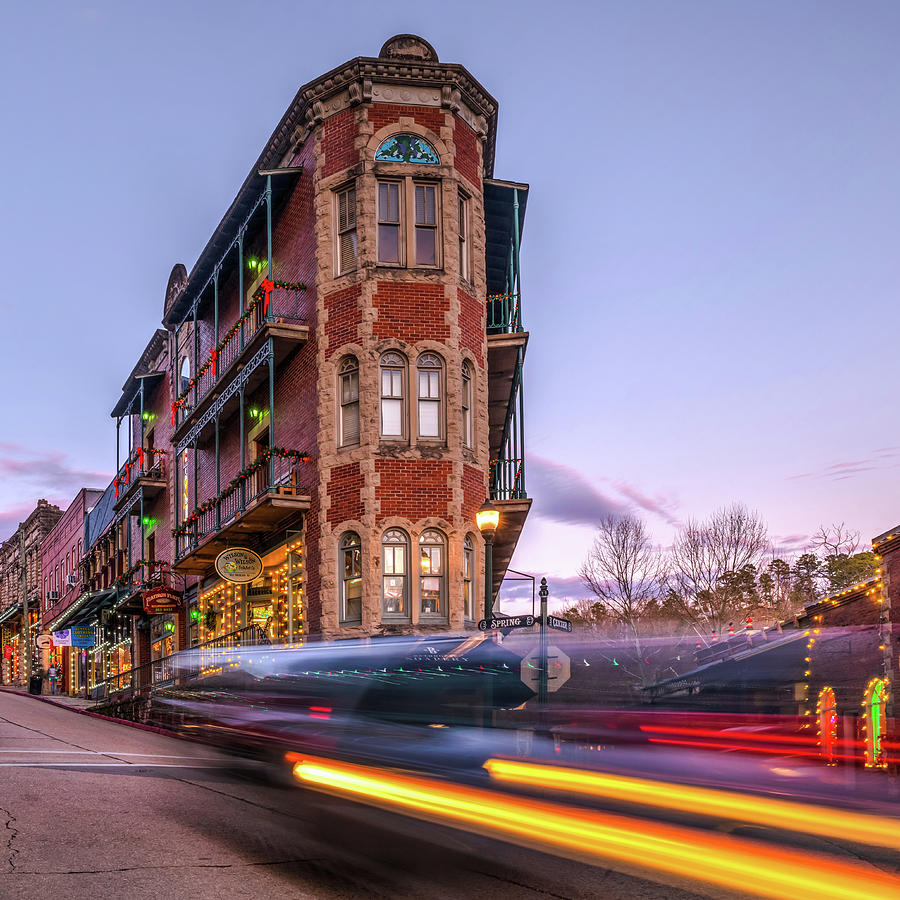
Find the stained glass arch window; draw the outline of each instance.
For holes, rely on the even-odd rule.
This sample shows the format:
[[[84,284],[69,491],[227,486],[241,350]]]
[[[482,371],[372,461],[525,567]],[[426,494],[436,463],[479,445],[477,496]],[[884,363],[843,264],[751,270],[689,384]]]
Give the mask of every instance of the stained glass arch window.
[[[375,161],[392,162],[400,162],[429,165],[440,165],[440,160],[436,151],[427,141],[413,134],[395,134],[381,143],[375,154]]]

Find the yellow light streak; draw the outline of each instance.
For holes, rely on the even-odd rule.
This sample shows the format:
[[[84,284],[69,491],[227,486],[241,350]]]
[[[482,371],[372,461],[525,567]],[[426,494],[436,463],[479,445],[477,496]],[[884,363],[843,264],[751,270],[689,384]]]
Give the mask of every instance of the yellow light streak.
[[[806,852],[795,852],[736,837],[709,834],[696,829],[648,821],[499,793],[491,790],[460,786],[445,781],[289,753],[296,779],[311,788],[397,812],[592,863],[616,860],[632,866],[699,880],[777,900],[795,900],[799,897],[814,897],[818,900],[857,900],[861,895],[871,899],[900,897],[900,878]]]
[[[542,765],[502,759],[490,759],[483,766],[495,780],[508,783],[564,791],[670,809],[732,819],[831,838],[836,838],[900,850],[900,822],[896,819],[783,800],[726,791],[563,767]]]

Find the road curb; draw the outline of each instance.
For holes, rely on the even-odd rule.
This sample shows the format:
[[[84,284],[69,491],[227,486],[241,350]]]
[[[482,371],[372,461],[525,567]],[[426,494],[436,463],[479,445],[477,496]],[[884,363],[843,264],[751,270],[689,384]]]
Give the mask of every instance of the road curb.
[[[110,716],[87,709],[76,707],[54,700],[47,696],[34,694],[4,687],[0,688],[0,692],[12,694],[47,703],[61,709],[128,726],[165,736],[201,743],[207,743],[179,733],[159,727]]]

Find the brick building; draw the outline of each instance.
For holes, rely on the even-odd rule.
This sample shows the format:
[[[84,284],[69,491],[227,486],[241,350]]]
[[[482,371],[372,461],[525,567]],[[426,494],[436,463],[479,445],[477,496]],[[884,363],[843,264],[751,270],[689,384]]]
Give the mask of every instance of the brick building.
[[[32,647],[40,613],[42,594],[42,569],[40,547],[62,514],[60,508],[41,499],[25,521],[20,523],[14,534],[0,545],[0,646],[4,650],[0,667],[0,680],[4,684],[20,682],[25,678],[24,647]],[[24,607],[27,598],[30,630],[26,641],[24,631],[25,612]],[[23,552],[25,570],[23,583]]]
[[[42,577],[40,600],[40,622],[42,631],[78,598],[82,592],[83,583],[81,565],[84,552],[84,529],[86,517],[104,494],[100,489],[82,488],[41,543],[40,550]],[[60,686],[65,687],[65,676],[70,667],[70,651],[65,648],[58,648],[61,652],[52,657],[63,669],[63,681]],[[41,663],[45,666],[50,662],[50,656],[46,651],[41,654]]]
[[[492,178],[498,104],[463,66],[440,62],[433,48],[421,38],[403,34],[387,41],[377,58],[357,58],[301,87],[191,271],[176,264],[167,285],[162,321],[126,382],[113,413],[130,446],[113,483],[109,524],[86,539],[85,590],[68,615],[52,624],[95,624],[98,633],[89,682],[120,678],[125,644],[134,665],[164,676],[165,657],[181,647],[263,640],[282,642],[472,628],[483,610],[484,545],[474,515],[488,496],[500,510],[491,587],[496,594],[526,518],[522,375],[527,338],[522,322],[519,253],[528,186]],[[224,551],[239,549],[257,553],[260,567],[244,584],[223,578],[215,563]],[[147,591],[169,586],[182,601],[161,613],[147,606]]]

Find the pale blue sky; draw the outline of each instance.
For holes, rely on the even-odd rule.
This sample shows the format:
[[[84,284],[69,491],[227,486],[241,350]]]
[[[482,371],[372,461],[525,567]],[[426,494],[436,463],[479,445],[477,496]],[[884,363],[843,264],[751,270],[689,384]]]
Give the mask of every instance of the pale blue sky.
[[[175,261],[191,266],[299,85],[356,55],[376,55],[387,36],[408,31],[427,37],[443,60],[464,63],[501,103],[495,175],[531,183],[523,254],[525,322],[531,333],[526,372],[528,488],[536,500],[516,566],[562,578],[571,576],[590,543],[592,518],[606,509],[640,509],[665,543],[677,522],[736,499],[758,508],[781,539],[807,535],[822,522],[845,520],[869,537],[900,521],[897,485],[900,439],[892,387],[898,313],[900,194],[900,5],[892,2],[689,2],[398,4],[0,2],[4,196],[0,250],[5,275],[0,450],[0,538],[39,495],[66,503],[84,481],[102,484],[115,465],[111,410],[119,389],[160,318],[166,279]]]

